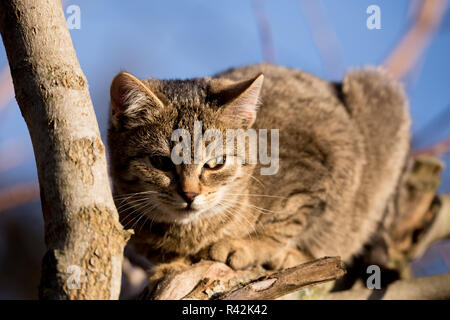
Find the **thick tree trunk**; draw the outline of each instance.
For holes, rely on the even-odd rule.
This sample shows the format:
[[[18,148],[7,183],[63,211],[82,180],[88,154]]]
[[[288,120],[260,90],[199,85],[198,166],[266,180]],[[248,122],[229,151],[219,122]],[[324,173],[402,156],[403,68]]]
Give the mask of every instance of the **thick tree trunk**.
[[[107,172],[105,150],[101,140],[85,77],[79,65],[70,37],[61,5],[59,0],[1,0],[0,5],[0,30],[6,50],[14,84],[16,98],[28,127],[34,148],[39,180],[43,214],[45,222],[45,239],[48,250],[44,257],[39,295],[45,299],[115,299],[119,297],[123,249],[129,236],[118,221],[118,216],[111,194]]]

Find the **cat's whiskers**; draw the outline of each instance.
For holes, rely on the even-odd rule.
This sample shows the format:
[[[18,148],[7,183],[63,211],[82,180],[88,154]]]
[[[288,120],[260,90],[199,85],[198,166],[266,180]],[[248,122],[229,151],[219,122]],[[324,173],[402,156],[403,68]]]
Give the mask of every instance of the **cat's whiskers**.
[[[136,213],[137,215],[127,222],[128,225],[134,221],[135,221],[132,227],[133,230],[135,226],[137,226],[139,222],[142,218],[144,216],[144,220],[140,227],[139,232],[141,231],[146,222],[150,219],[150,229],[152,228],[153,222],[156,217],[157,216],[151,215],[152,211],[158,207],[158,203],[150,201],[150,199],[145,199],[149,201],[148,202],[140,203],[136,206],[139,207],[134,211],[131,213]],[[139,217],[137,220],[135,218]]]
[[[233,210],[230,212],[234,212],[235,214],[234,216],[240,217],[244,219],[249,227],[252,228],[254,233],[257,234],[256,228],[255,228],[254,224],[249,221],[245,215],[240,212],[238,208],[232,207],[236,204],[238,204],[235,200],[235,202],[227,200],[228,199],[222,199],[225,204],[229,204],[227,208],[224,207],[223,209],[227,211],[228,210]],[[251,235],[249,231],[248,234],[251,239]]]
[[[127,201],[123,203],[119,206],[117,208],[118,212],[119,211],[124,207],[128,206],[132,206],[133,204],[148,200],[148,198],[144,197],[136,199],[135,199],[131,201]]]
[[[148,197],[148,195],[160,194],[159,192],[153,191],[143,191],[145,192],[141,192],[123,195],[121,196],[126,196],[121,200],[119,200],[120,205],[117,208],[118,211],[120,215],[122,215],[126,212],[130,210],[134,206],[142,202],[153,200],[152,197]],[[122,208],[127,206],[129,207],[124,210],[122,210]],[[133,197],[137,198],[138,199],[133,199]],[[131,199],[132,201],[129,200]],[[129,215],[128,213],[127,216]]]
[[[145,215],[143,213],[139,212],[139,218],[135,220],[133,224],[130,228],[134,230],[134,229],[137,224]]]
[[[132,229],[134,229],[136,225],[137,227],[139,223],[143,216],[145,218],[143,224],[141,224],[141,227],[139,231],[140,231],[147,218],[147,210],[150,208],[151,211],[155,205],[154,203],[148,202],[149,203],[145,204],[141,207],[139,209],[141,216],[133,225]]]
[[[283,199],[288,199],[287,197],[271,195],[257,194],[239,193],[228,193],[228,195],[239,196],[243,196],[260,197],[276,198]]]
[[[123,217],[120,219],[124,220],[134,213],[135,207],[140,205],[142,203],[146,203],[144,202],[149,201],[151,200],[147,198],[143,198],[130,202],[132,203],[127,203],[120,206],[120,208],[118,208],[119,215]],[[128,206],[124,209],[121,209],[125,206]]]
[[[136,200],[127,202],[128,203],[124,204],[129,206],[124,210],[118,209],[120,215],[122,215],[122,216],[121,220],[128,225],[137,217],[132,217],[132,219],[127,222],[128,217],[129,219],[132,215],[137,213],[139,215],[140,213],[138,212],[140,208],[148,203],[152,203],[151,199],[147,197],[143,198],[137,199]],[[125,216],[123,215],[128,211],[129,211]]]
[[[253,175],[242,171],[241,173],[244,174],[248,176],[257,182],[261,184],[261,187],[262,185],[265,189],[265,186],[263,182],[259,179],[258,179]]]
[[[134,207],[130,206],[125,210],[119,213],[122,217],[119,219],[124,223],[129,219],[136,213],[136,209]],[[127,212],[125,211],[130,211],[125,215],[124,217],[124,212]]]
[[[153,224],[155,220],[156,216],[152,214],[148,215],[147,218],[147,219],[150,218],[150,222],[149,231],[151,231]],[[155,208],[151,210],[150,214],[151,213],[154,211],[152,210],[158,209],[159,205],[155,203]]]
[[[154,210],[155,210],[161,206],[159,204],[155,202],[150,206],[146,208],[145,209],[144,214],[148,217],[154,219],[156,216],[153,214]]]
[[[232,201],[236,201],[239,205],[244,205],[242,206],[250,207],[254,209],[259,211],[259,212],[263,214],[267,214],[271,213],[274,214],[278,214],[279,212],[274,211],[260,207],[254,205],[249,203],[237,202],[237,200],[232,198],[224,198],[224,200]]]
[[[240,223],[245,222],[240,219],[238,218],[242,216],[237,212],[229,210],[229,207],[223,207],[223,212],[230,214],[233,219],[237,222]],[[251,233],[247,230],[247,234],[251,239]],[[252,227],[251,226],[247,220],[248,227]],[[249,228],[244,228],[246,229],[248,229]],[[233,221],[232,219],[231,221]]]
[[[261,214],[267,214],[269,213],[262,211],[264,210],[268,210],[260,207],[259,207],[246,203],[238,202],[238,200],[236,199],[230,199],[224,198],[226,199],[222,199],[226,202],[228,201],[232,206],[235,205],[241,206],[243,205],[247,207],[250,207],[256,210]],[[254,213],[250,212],[248,213],[252,214]],[[254,224],[252,224],[252,225],[254,229]],[[266,227],[262,226],[264,230],[264,228]],[[257,233],[256,231],[255,229],[255,233]]]
[[[270,214],[270,213],[274,214],[278,214],[280,212],[270,210],[268,209],[264,209],[266,208],[256,206],[252,204],[244,204],[247,205],[249,207],[253,208],[257,210],[263,214]]]
[[[138,199],[133,199],[135,200],[129,201],[123,200],[121,205],[117,207],[118,213],[122,216],[121,220],[124,221],[131,215],[135,212],[134,207],[144,202],[152,200],[148,197],[145,196],[150,193],[146,192],[142,192],[140,193],[135,193],[131,195],[128,196],[127,199],[131,199],[134,197],[138,197]],[[128,211],[131,211],[126,214],[127,215],[124,214]],[[127,207],[123,210],[122,209],[123,207]]]
[[[219,215],[219,217],[223,217],[226,222],[231,223],[233,222],[232,217],[230,217],[229,213],[224,209],[225,205],[224,204],[219,202],[216,207],[213,208],[214,211],[216,211],[212,214],[214,215],[218,213],[223,213],[223,215]]]
[[[133,214],[134,214],[129,221],[125,222],[124,220],[124,228],[128,228],[131,224],[133,222],[140,217],[141,213],[135,210],[134,209]]]
[[[146,215],[145,212],[142,212],[143,209],[150,206],[154,205],[154,203],[147,201],[148,202],[139,203],[136,207],[132,213],[134,213],[137,215],[125,224],[128,226],[134,221],[133,226],[130,228],[134,229],[134,227],[139,221],[142,217]]]
[[[141,194],[158,193],[162,193],[154,190],[144,190],[146,191],[135,192],[119,194],[114,196],[115,198],[124,196],[133,195]]]
[[[160,194],[160,192],[154,191],[142,191],[144,192],[139,192],[124,194],[116,195],[112,198],[115,198],[113,199],[120,202],[121,203],[128,200],[129,199],[137,196],[153,194],[157,193]]]

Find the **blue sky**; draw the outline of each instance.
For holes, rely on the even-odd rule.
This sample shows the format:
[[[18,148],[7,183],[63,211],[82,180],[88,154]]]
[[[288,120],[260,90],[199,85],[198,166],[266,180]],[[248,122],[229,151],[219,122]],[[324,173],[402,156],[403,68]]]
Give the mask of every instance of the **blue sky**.
[[[114,75],[121,70],[126,70],[140,77],[171,78],[183,78],[207,76],[228,68],[263,61],[260,37],[251,0],[198,0],[180,1],[172,0],[158,1],[80,0],[66,2],[64,7],[75,3],[81,8],[81,30],[70,30],[80,63],[89,81],[91,94],[102,133],[106,132],[110,82]],[[406,0],[389,1],[369,0],[322,0],[327,22],[333,29],[339,43],[343,69],[381,63],[399,40],[409,25],[408,12],[410,1]],[[407,83],[407,90],[411,103],[411,112],[413,119],[414,146],[420,148],[450,135],[450,111],[430,128],[424,131],[425,126],[450,104],[450,65],[447,60],[450,55],[450,24],[447,17],[430,45],[420,66],[418,75]],[[266,0],[264,4],[267,17],[270,23],[277,64],[301,69],[329,79],[330,74],[323,64],[313,41],[310,28],[299,0]],[[11,101],[9,108],[0,113],[0,148],[13,137],[15,142],[25,144],[29,159],[23,165],[0,176],[0,186],[17,181],[28,181],[36,178],[36,171],[27,129],[15,102]],[[366,26],[366,7],[375,3],[381,7],[381,30],[369,30]],[[450,170],[446,170],[442,190],[450,191]],[[7,64],[4,48],[0,45],[0,69]],[[343,74],[339,74],[332,79],[337,81]],[[450,157],[443,157],[446,162]]]

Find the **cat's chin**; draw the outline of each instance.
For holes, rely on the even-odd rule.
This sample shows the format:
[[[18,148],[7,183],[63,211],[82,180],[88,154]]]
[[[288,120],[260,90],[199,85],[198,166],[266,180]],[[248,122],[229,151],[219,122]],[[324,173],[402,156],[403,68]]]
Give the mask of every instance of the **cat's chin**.
[[[210,208],[199,209],[191,208],[165,208],[159,212],[151,217],[154,221],[166,223],[179,224],[187,224],[192,223],[211,216],[217,214]]]
[[[202,219],[202,212],[201,212],[197,210],[180,210],[175,212],[168,214],[163,218],[164,222],[168,223],[179,224],[188,224]]]

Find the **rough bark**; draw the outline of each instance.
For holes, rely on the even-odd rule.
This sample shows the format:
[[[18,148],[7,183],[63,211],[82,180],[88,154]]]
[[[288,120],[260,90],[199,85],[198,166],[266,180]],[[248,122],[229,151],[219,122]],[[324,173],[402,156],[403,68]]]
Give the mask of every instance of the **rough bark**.
[[[311,261],[301,265],[274,273],[263,278],[245,285],[244,287],[231,291],[220,297],[221,300],[251,300],[274,299],[279,298],[292,292],[309,287],[313,285],[322,283],[338,279],[346,273],[344,267],[339,257],[326,257],[317,260]]]
[[[409,170],[403,182],[398,203],[398,215],[394,217],[385,239],[389,267],[396,270],[400,273],[400,277],[404,279],[411,277],[410,262],[413,259],[419,258],[432,243],[450,237],[450,228],[449,201],[448,195],[436,195],[437,190],[441,180],[440,175],[444,165],[436,158],[426,155],[422,155],[414,158]]]
[[[250,300],[275,299],[292,292],[322,283],[338,279],[345,274],[345,270],[339,257],[326,257],[276,272],[270,272],[259,267],[248,270],[236,271],[222,263],[210,261],[202,261],[185,270],[171,273],[160,282],[152,292],[145,292],[141,295],[141,299],[166,300],[206,300],[210,299],[231,300]]]
[[[100,137],[98,126],[89,93],[87,81],[79,65],[59,0],[1,0],[0,5],[0,30],[5,47],[14,84],[16,98],[27,125],[33,145],[38,174],[45,227],[45,238],[47,249],[43,262],[42,275],[39,294],[43,299],[115,299],[119,296],[124,245],[129,237],[129,233],[123,229],[118,220],[118,216],[112,197],[107,173],[105,149]],[[69,288],[70,283],[74,284],[74,289]]]

